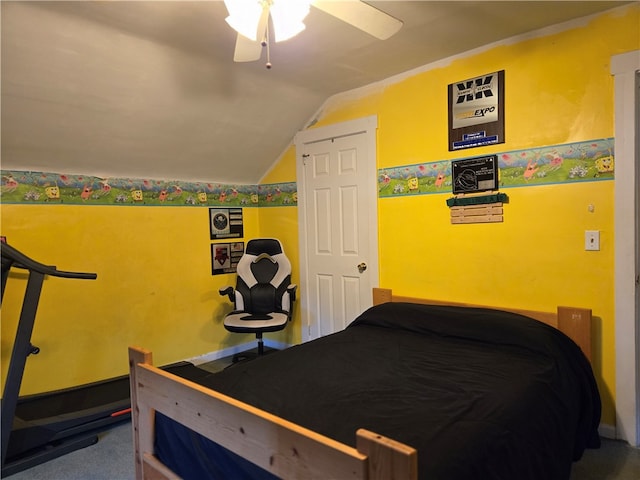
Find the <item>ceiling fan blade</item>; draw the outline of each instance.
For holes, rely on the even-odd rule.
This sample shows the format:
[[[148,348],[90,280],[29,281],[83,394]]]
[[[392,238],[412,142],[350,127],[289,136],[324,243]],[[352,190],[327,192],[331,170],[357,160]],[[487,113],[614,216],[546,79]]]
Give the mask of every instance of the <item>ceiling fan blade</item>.
[[[237,35],[234,57],[234,62],[249,62],[259,60],[262,53],[262,43],[266,36],[267,29],[269,18],[269,6],[266,4],[259,19],[256,30],[257,34],[256,35],[257,40],[255,41],[240,34]]]
[[[402,27],[403,22],[372,6],[361,1],[348,1],[316,0],[311,5],[379,39],[384,40],[395,34]]]
[[[262,46],[260,41],[254,41],[240,34],[237,34],[234,56],[234,62],[249,62],[259,60],[262,53]]]

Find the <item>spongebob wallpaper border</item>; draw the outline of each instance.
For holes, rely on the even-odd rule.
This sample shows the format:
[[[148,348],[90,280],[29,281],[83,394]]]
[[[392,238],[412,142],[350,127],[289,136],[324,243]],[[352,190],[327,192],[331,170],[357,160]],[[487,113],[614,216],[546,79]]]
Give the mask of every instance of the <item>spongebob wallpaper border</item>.
[[[614,180],[614,138],[609,138],[498,153],[499,188],[503,188],[577,182],[608,180]],[[438,161],[380,169],[378,177],[378,194],[380,198],[406,195],[444,193],[451,193],[451,160]]]
[[[297,201],[296,182],[259,185],[230,185],[211,182],[191,182],[142,179],[112,178],[101,178],[93,176],[21,171],[2,171],[2,186],[0,199],[3,203],[24,204],[58,204],[169,206],[271,206],[294,205]]]
[[[50,204],[148,206],[227,206],[248,207],[297,206],[297,182],[256,185],[233,185],[210,182],[191,182],[144,179],[116,178],[101,178],[92,176],[39,172],[1,170],[0,202],[8,204]],[[504,188],[614,179],[614,138],[601,139],[498,153],[499,187]],[[378,198],[420,194],[451,193],[451,159],[378,169]]]

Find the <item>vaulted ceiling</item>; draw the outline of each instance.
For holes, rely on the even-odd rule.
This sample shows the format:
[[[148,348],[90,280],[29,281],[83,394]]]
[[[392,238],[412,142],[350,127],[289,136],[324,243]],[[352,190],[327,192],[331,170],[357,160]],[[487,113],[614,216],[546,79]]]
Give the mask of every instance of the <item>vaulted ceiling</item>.
[[[599,1],[379,1],[367,2],[405,22],[399,33],[384,42],[314,8],[306,19],[307,30],[291,40],[271,46],[272,69],[265,69],[265,60],[251,63],[233,63],[235,32],[223,21],[228,14],[222,1],[53,1],[35,2],[1,1],[2,25],[1,88],[2,168],[115,177],[143,177],[255,184],[286,149],[296,133],[305,127],[325,101],[334,94],[361,87],[444,58],[520,34],[616,7],[627,2]]]

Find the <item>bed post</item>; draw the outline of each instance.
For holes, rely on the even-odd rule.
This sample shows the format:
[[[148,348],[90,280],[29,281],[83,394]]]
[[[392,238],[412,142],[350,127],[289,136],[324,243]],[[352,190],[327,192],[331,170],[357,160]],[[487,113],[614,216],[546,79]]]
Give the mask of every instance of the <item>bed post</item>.
[[[151,351],[136,347],[129,347],[130,386],[131,402],[132,412],[131,410],[135,466],[135,479],[141,480],[145,477],[144,473],[145,469],[144,464],[144,452],[153,452],[154,426],[154,412],[144,405],[138,402],[137,385],[138,381],[137,376],[137,364],[144,364],[153,365]]]
[[[375,287],[373,290],[373,305],[379,305],[385,303],[392,302],[392,289],[387,289]]]
[[[401,443],[371,432],[365,429],[358,429],[357,434],[356,447],[359,452],[367,456],[367,462],[368,480],[388,480],[392,479],[413,480],[417,480],[417,451],[413,448]]]
[[[592,348],[591,341],[592,313],[591,309],[570,307],[557,306],[557,328],[572,339],[580,347],[584,354],[591,363],[592,360]]]

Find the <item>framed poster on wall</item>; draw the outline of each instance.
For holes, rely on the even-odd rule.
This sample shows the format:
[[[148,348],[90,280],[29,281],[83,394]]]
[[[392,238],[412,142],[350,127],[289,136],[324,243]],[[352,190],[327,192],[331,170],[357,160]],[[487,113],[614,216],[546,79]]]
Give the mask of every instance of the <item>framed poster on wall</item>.
[[[449,151],[501,143],[505,143],[504,122],[504,70],[502,70],[448,85],[448,103]]]
[[[226,238],[239,238],[243,236],[243,215],[242,208],[209,208],[210,226],[210,239],[212,240]]]
[[[474,158],[452,161],[452,189],[454,194],[474,193],[498,189],[498,162],[497,155],[491,155],[489,156]]]
[[[211,255],[212,275],[231,273],[235,273],[237,270],[237,266],[240,259],[244,253],[244,242],[235,242],[231,243],[217,243],[211,244]]]

